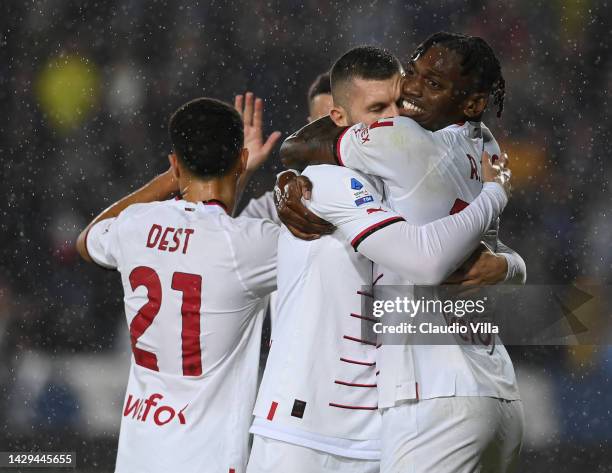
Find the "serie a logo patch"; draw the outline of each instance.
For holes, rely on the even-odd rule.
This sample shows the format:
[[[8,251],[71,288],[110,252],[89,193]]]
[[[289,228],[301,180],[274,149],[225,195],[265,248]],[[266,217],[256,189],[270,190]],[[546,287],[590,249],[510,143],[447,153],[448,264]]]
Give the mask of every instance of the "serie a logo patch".
[[[352,198],[356,206],[360,206],[371,202],[375,199],[373,197],[359,180],[355,178],[346,178],[346,183]]]
[[[305,411],[306,403],[306,402],[301,400],[295,399],[291,413],[291,416],[302,419]]]

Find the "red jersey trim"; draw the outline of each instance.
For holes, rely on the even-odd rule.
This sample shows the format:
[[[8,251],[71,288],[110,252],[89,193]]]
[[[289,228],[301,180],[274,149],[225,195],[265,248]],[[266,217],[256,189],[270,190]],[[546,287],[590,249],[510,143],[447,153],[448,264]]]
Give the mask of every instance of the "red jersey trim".
[[[348,340],[352,341],[369,345],[374,346],[376,346],[376,343],[365,340],[363,340],[358,338],[345,335],[344,334],[343,338]]]
[[[339,136],[337,139],[336,144],[335,150],[336,152],[335,156],[337,163],[341,166],[345,166],[341,157],[340,145],[342,139],[346,133],[350,128],[351,127],[347,127]]]
[[[371,407],[367,406],[353,406],[334,403],[330,402],[329,405],[330,407],[334,407],[338,408],[356,410],[377,410],[378,406]]]
[[[267,420],[272,421],[274,417],[276,410],[278,406],[278,402],[272,402],[267,416]]]
[[[384,120],[389,120],[387,119],[380,119],[380,120],[373,123],[369,126],[369,129],[374,129],[380,127],[384,127],[393,126],[395,122],[391,121],[381,121]]]
[[[356,318],[371,322],[375,323],[379,322],[377,319],[360,315],[359,314],[351,313],[350,316]]]
[[[227,214],[228,212],[227,206],[221,201],[216,199],[215,199],[209,199],[211,200],[206,200],[201,202],[205,205],[215,205],[221,207]]]
[[[397,216],[380,221],[370,226],[358,234],[351,242],[351,246],[353,246],[354,250],[357,251],[358,246],[369,236],[381,229],[392,224],[397,222],[404,221],[404,218]]]
[[[352,364],[362,365],[364,366],[368,366],[372,367],[376,365],[376,362],[371,362],[359,361],[341,357],[340,360],[341,361]]]
[[[377,384],[367,384],[353,383],[337,380],[335,380],[334,383],[340,385],[351,387],[373,388],[377,387]]]

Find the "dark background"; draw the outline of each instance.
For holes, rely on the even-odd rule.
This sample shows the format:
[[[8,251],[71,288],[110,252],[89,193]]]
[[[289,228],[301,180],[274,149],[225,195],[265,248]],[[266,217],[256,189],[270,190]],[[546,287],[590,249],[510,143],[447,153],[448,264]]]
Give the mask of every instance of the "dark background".
[[[1,152],[0,305],[0,450],[76,450],[80,471],[112,471],[129,355],[119,276],[79,262],[73,248],[75,236],[95,213],[166,168],[169,146],[165,127],[170,113],[188,99],[205,95],[232,101],[234,94],[250,90],[265,99],[266,133],[279,129],[286,135],[304,124],[307,114],[306,90],[312,80],[346,50],[361,43],[387,47],[404,61],[426,36],[441,29],[483,36],[499,54],[507,84],[506,108],[500,121],[491,112],[485,120],[512,159],[515,192],[502,220],[501,239],[522,254],[527,263],[529,283],[568,284],[609,284],[612,273],[610,167],[607,163],[610,134],[609,90],[612,84],[610,4],[596,0],[510,1],[341,2],[297,1],[208,2],[126,1],[74,2],[53,0],[33,2],[3,2],[0,54]],[[612,471],[611,349],[605,346],[511,348],[525,404],[528,425],[522,471]],[[279,164],[276,153],[253,180],[248,192],[254,197],[270,189]]]

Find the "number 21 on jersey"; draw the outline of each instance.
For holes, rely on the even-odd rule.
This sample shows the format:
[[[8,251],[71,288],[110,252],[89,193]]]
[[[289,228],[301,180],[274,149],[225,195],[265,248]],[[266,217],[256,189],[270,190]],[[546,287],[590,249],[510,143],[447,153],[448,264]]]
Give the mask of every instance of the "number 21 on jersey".
[[[202,366],[200,340],[200,317],[202,276],[192,274],[175,272],[172,277],[171,289],[182,293],[181,317],[182,371],[184,376],[198,376],[202,374]],[[148,301],[140,308],[130,324],[130,334],[132,350],[136,364],[158,372],[157,356],[153,353],[142,349],[136,346],[138,340],[149,327],[159,312],[162,300],[162,288],[159,276],[151,267],[140,266],[131,271],[129,278],[130,284],[133,291],[143,285],[147,290]]]

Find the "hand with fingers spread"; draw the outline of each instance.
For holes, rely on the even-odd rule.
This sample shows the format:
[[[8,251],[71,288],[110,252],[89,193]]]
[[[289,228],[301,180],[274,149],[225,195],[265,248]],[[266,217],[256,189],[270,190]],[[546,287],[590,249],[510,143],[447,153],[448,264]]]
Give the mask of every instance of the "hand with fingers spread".
[[[281,135],[280,131],[273,131],[264,142],[263,133],[263,115],[264,105],[262,99],[254,96],[253,92],[247,92],[243,95],[236,95],[235,100],[235,108],[242,117],[244,125],[244,147],[248,148],[249,154],[246,171],[252,174],[256,170],[267,160],[270,155],[273,148],[278,141]]]
[[[319,217],[305,207],[302,198],[309,200],[311,196],[312,184],[310,180],[304,176],[298,176],[292,171],[286,171],[278,175],[274,191],[274,199],[279,217],[295,237],[305,240],[311,240],[318,239],[320,236],[333,233],[335,229],[333,225]]]

